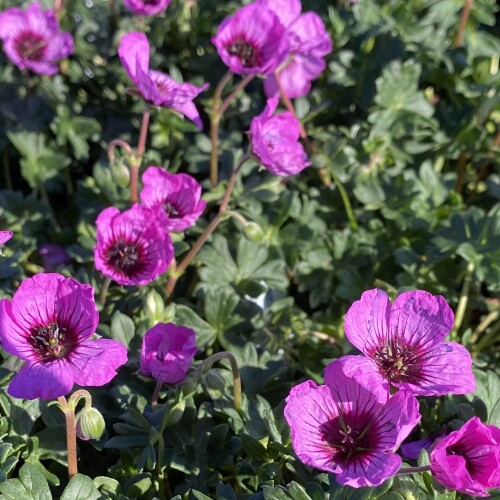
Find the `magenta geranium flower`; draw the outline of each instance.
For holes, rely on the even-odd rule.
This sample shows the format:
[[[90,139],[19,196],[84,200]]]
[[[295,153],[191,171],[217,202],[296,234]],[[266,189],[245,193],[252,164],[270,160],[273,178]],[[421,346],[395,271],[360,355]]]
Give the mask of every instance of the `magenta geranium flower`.
[[[152,16],[160,13],[166,10],[166,9],[171,2],[171,0],[124,0],[125,7],[134,13],[140,15],[148,16]]]
[[[451,433],[436,444],[433,449],[430,456],[430,463],[431,471],[436,480],[443,484],[447,489],[459,491],[473,496],[488,497],[487,489],[500,488],[500,429],[494,426],[482,424],[478,417],[473,417],[459,430]]]
[[[180,84],[165,74],[149,69],[149,60],[150,46],[146,36],[142,33],[133,32],[121,37],[118,53],[122,64],[129,77],[145,101],[156,106],[170,108],[184,115],[193,121],[198,127],[202,128],[202,123],[195,105],[192,101],[197,95],[207,88],[208,84],[198,87],[188,83]]]
[[[171,239],[159,220],[157,212],[134,204],[132,208],[122,213],[116,208],[112,207],[102,211],[96,220],[97,230],[96,236],[97,242],[94,251],[96,268],[106,276],[122,285],[145,285],[156,279],[159,275],[165,272],[173,258],[174,253]]]
[[[444,339],[453,327],[454,321],[453,313],[443,297],[419,290],[403,293],[397,297],[392,306],[386,293],[381,290],[373,289],[363,293],[360,300],[355,302],[348,310],[345,319],[345,333],[350,342],[370,359],[360,360],[368,369],[377,370],[381,377],[397,387],[407,389],[418,395],[466,394],[475,390],[475,380],[471,369],[472,359],[466,348],[454,342],[445,342]]]
[[[260,115],[252,119],[250,133],[252,148],[253,153],[264,166],[273,173],[280,176],[285,176],[297,174],[310,164],[303,147],[299,142],[300,130],[300,123],[289,111],[273,115],[278,105],[278,98],[268,99],[266,107]]]
[[[0,13],[0,38],[3,42],[3,49],[9,59],[21,70],[28,69],[39,74],[53,75],[59,71],[58,61],[73,53],[73,37],[68,33],[60,31],[59,24],[53,10],[43,11],[39,2],[32,2],[25,11],[15,7],[10,8]]]
[[[332,51],[332,42],[319,15],[313,12],[308,12],[301,15],[301,0],[259,0],[274,12],[285,27],[290,46],[290,54],[288,60],[279,69],[280,82],[287,97],[294,98],[306,95],[311,87],[311,81],[319,77],[326,67],[324,57]],[[280,93],[275,77],[271,75],[264,81],[264,89],[268,97],[275,97]]]
[[[325,373],[325,385],[318,386],[314,381],[307,381],[293,388],[287,398],[284,413],[291,430],[293,448],[302,462],[317,469],[336,474],[338,483],[354,487],[377,486],[397,472],[401,464],[401,458],[394,453],[420,419],[417,400],[410,392],[402,390],[389,398],[389,393],[361,373],[343,357],[327,365]]]
[[[189,328],[178,326],[172,323],[159,323],[145,333],[141,350],[140,367],[141,373],[145,375],[153,378],[161,382],[174,384],[183,380],[192,362],[197,351],[196,342],[196,335],[194,331]]]
[[[92,287],[58,274],[47,274],[41,273],[23,281],[11,300],[3,299],[0,303],[0,335],[2,346],[6,351],[22,359],[25,363],[13,378],[8,388],[8,393],[14,397],[28,399],[52,399],[69,394],[74,384],[81,386],[101,386],[109,382],[116,374],[116,369],[127,361],[127,350],[120,342],[109,339],[92,339],[98,324],[98,313],[94,301]]]
[[[183,231],[193,225],[202,213],[206,205],[205,201],[200,200],[201,192],[201,187],[197,181],[192,177],[186,174],[171,174],[159,167],[151,166],[142,175],[143,188],[140,194],[141,202],[145,207],[154,209],[160,208],[165,217],[165,226],[168,231]]]
[[[289,55],[289,42],[285,34],[285,29],[276,15],[265,5],[259,2],[255,2],[236,11],[234,15],[227,18],[222,22],[212,40],[221,58],[233,73],[240,74],[271,74]]]

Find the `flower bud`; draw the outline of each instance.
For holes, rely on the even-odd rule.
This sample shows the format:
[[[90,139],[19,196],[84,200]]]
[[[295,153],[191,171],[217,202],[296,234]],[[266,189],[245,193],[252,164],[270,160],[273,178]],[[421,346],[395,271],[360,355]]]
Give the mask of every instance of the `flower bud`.
[[[247,238],[253,241],[261,242],[265,239],[265,235],[264,232],[260,226],[254,222],[248,222],[244,227],[244,232]]]
[[[79,438],[85,441],[91,439],[95,439],[97,440],[101,438],[105,430],[105,422],[103,417],[97,409],[84,407],[76,416],[76,433]]]

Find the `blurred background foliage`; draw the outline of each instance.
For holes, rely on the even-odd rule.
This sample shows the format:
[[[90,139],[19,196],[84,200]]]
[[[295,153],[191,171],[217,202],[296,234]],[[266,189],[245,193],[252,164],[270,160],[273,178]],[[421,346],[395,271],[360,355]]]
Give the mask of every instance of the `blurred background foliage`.
[[[31,498],[27,484],[36,479],[43,490],[72,498],[71,487],[88,488],[90,498],[153,498],[158,487],[157,462],[160,443],[172,493],[199,499],[248,497],[272,499],[349,498],[350,492],[302,465],[293,455],[281,407],[290,387],[307,377],[322,383],[322,368],[332,359],[352,350],[343,335],[343,314],[364,290],[378,286],[394,297],[400,291],[417,288],[444,295],[457,314],[453,337],[473,351],[478,377],[476,396],[431,398],[422,403],[423,423],[414,438],[473,415],[500,426],[500,294],[500,42],[496,1],[475,0],[461,44],[456,38],[463,2],[459,0],[361,0],[352,4],[345,1],[303,0],[303,9],[320,13],[335,44],[326,70],[307,97],[296,99],[297,112],[306,127],[312,166],[296,177],[276,178],[250,161],[243,169],[229,208],[240,215],[225,218],[170,297],[165,294],[166,275],[144,288],[112,286],[98,330],[129,345],[129,363],[109,386],[91,391],[107,422],[107,435],[99,442],[80,443],[83,474],[65,492],[63,417],[45,403],[14,400],[3,392],[0,396],[0,491],[5,498]],[[0,296],[11,297],[22,279],[44,269],[39,247],[47,242],[65,246],[72,261],[52,269],[101,289],[102,279],[93,266],[96,216],[105,206],[129,207],[128,170],[124,157],[108,162],[106,145],[117,136],[136,145],[143,104],[126,92],[130,84],[116,54],[120,35],[135,30],[146,31],[152,47],[151,66],[192,84],[211,83],[196,101],[205,127],[203,131],[165,108],[153,112],[143,166],[162,165],[174,172],[188,172],[202,183],[208,206],[197,226],[174,238],[178,261],[216,213],[231,171],[247,149],[250,119],[266,106],[261,80],[254,80],[227,111],[221,124],[220,185],[213,187],[208,179],[210,147],[208,132],[213,89],[226,70],[210,41],[220,21],[242,4],[212,0],[174,0],[164,15],[141,19],[126,11],[119,0],[67,0],[60,25],[75,36],[75,54],[61,64],[61,73],[50,79],[20,72],[0,53],[0,228],[15,232],[0,263]],[[154,411],[147,406],[154,384],[138,376],[138,351],[143,333],[160,320],[191,326],[198,333],[198,362],[213,352],[230,350],[241,365],[246,414],[240,416],[232,407],[230,370],[223,363],[202,376],[201,383],[164,389],[165,402]],[[426,476],[391,481],[377,489],[357,492],[355,498],[456,498],[439,492]],[[14,362],[6,358],[1,374],[4,389]],[[22,4],[11,0],[0,0],[0,9]]]

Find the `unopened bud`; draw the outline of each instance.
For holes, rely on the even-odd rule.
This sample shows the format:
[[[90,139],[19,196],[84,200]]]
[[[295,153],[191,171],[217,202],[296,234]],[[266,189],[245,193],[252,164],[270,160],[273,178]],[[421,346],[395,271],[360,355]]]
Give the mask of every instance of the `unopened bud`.
[[[258,224],[254,222],[248,222],[244,227],[244,232],[247,237],[248,238],[253,241],[262,242],[265,238],[265,234],[261,227]]]
[[[105,422],[103,417],[97,409],[84,407],[76,416],[76,433],[79,438],[85,441],[91,439],[97,440],[101,438],[105,430]]]

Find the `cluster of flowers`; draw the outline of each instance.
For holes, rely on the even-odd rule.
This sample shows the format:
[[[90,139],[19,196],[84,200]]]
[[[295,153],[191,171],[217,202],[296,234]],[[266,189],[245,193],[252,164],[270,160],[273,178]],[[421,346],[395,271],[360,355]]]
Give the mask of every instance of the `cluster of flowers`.
[[[443,297],[420,291],[403,293],[391,304],[385,292],[376,289],[363,292],[361,299],[353,304],[345,315],[345,335],[362,354],[344,356],[330,363],[325,370],[325,385],[318,386],[312,380],[302,383],[292,389],[287,399],[284,414],[291,428],[292,443],[297,456],[306,464],[337,475],[338,482],[352,487],[377,486],[400,470],[402,460],[396,451],[420,420],[419,407],[416,396],[435,396],[447,394],[466,394],[476,389],[468,350],[456,343],[443,341],[454,325],[453,313]],[[447,488],[479,496],[488,496],[487,489],[500,486],[500,429],[473,418],[460,429],[437,441],[431,450],[430,467],[435,478]]]
[[[99,316],[93,296],[94,292],[92,287],[56,273],[41,273],[23,281],[11,300],[6,299],[0,300],[0,339],[4,350],[25,362],[12,379],[8,391],[11,396],[26,399],[54,399],[68,394],[75,384],[83,387],[105,385],[115,377],[118,368],[127,362],[127,348],[116,340],[100,338],[95,333],[98,324]],[[193,330],[171,324],[160,323],[148,331],[144,337],[141,353],[141,372],[161,382],[176,383],[184,378],[197,351],[195,342],[196,336]]]
[[[107,208],[100,213],[96,221],[97,229],[95,252],[95,267],[107,277],[122,285],[146,285],[166,271],[174,256],[174,251],[169,232],[176,231],[183,231],[193,225],[205,208],[206,204],[201,198],[201,187],[194,178],[186,174],[173,174],[155,166],[150,166],[142,175],[143,187],[140,196],[141,204],[136,204],[122,213],[115,207]]]

